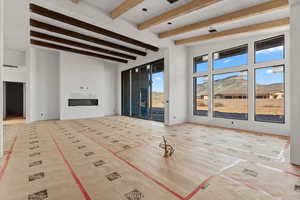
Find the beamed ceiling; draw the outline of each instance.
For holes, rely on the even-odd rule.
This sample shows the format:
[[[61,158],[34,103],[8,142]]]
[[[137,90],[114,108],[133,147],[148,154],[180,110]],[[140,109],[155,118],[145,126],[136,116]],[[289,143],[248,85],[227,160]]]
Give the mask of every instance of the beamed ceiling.
[[[105,13],[114,20],[125,20],[134,26],[137,31],[145,31],[155,33],[159,39],[168,39],[174,42],[175,45],[187,45],[212,39],[249,33],[267,30],[278,30],[278,28],[288,29],[289,23],[289,7],[288,0],[249,0],[245,1],[237,0],[180,0],[171,4],[166,0],[64,0],[70,2],[79,8],[82,6],[92,6],[100,10],[99,12]],[[154,45],[137,40],[135,38],[100,27],[61,13],[55,10],[49,10],[36,4],[30,4],[31,18],[30,22],[31,26],[31,44],[97,57],[117,62],[126,63],[130,60],[135,60],[139,56],[146,56],[147,52],[152,51],[158,51],[159,48]],[[209,33],[209,29],[217,29],[216,33]]]

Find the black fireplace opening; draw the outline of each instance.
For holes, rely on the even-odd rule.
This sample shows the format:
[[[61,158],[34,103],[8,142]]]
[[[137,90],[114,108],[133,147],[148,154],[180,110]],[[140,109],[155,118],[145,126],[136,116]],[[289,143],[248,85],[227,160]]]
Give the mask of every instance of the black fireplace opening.
[[[68,105],[69,107],[76,106],[98,106],[98,99],[68,99]]]

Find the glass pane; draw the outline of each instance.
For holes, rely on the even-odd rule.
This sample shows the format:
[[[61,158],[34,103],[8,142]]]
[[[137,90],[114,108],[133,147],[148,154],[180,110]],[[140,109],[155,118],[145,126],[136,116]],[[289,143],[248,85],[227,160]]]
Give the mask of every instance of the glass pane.
[[[129,116],[130,116],[130,70],[127,70],[122,72],[122,115]]]
[[[151,115],[153,120],[160,121],[164,121],[164,74],[164,63],[162,59],[162,61],[152,64],[152,82],[151,80],[152,86],[152,99],[151,104],[152,102],[151,111]]]
[[[214,107],[213,116],[218,118],[222,118],[239,119],[244,120],[248,119],[248,74],[246,70],[242,72],[237,72],[222,74],[214,75],[213,77]]]
[[[255,62],[258,63],[275,60],[279,60],[284,58],[284,36],[279,36],[277,37],[268,39],[261,41],[256,42],[255,45],[255,54],[256,58]]]
[[[136,68],[132,70],[132,75],[131,73],[132,81],[132,87],[131,93],[132,91],[131,97],[132,95],[131,104],[132,116],[146,119],[146,118],[150,117],[148,112],[149,108],[149,92],[150,86],[149,88],[150,76],[150,70],[147,66],[143,66],[143,67]]]
[[[269,122],[280,123],[284,123],[285,119],[284,109],[284,100],[285,96],[284,87],[284,66],[277,66],[275,67],[271,67],[256,69],[256,111],[255,120],[258,121]]]
[[[203,55],[205,56],[201,56],[194,58],[194,72],[208,72],[208,55]]]
[[[194,78],[194,99],[194,115],[207,116],[208,114],[208,76],[202,76],[204,77],[200,77]]]
[[[238,47],[227,50],[222,51],[214,53],[213,56],[213,69],[215,70],[228,68],[238,66],[248,65],[248,45],[244,45],[239,47]]]

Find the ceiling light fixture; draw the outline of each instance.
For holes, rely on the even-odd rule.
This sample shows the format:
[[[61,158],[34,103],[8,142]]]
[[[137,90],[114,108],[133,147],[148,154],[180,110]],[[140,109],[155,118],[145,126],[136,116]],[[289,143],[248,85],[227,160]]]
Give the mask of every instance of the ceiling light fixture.
[[[167,3],[168,1],[171,5],[172,4],[178,1],[179,0],[167,0]]]
[[[208,31],[208,32],[213,33],[217,32],[218,31],[214,28],[210,27]]]

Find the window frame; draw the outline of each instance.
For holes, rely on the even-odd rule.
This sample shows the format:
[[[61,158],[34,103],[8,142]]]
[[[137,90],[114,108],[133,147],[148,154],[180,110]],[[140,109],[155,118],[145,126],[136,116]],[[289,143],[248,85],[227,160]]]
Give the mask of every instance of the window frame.
[[[247,43],[245,44],[244,44],[236,46],[229,48],[224,49],[219,51],[212,52],[212,65],[211,67],[213,72],[217,72],[229,69],[238,68],[236,69],[240,68],[244,68],[249,66],[249,44]],[[242,47],[243,47],[246,46],[247,48],[247,63],[242,65],[232,66],[227,68],[219,69],[215,69],[215,63],[214,54],[222,52],[228,51]],[[229,71],[231,71],[230,69]]]
[[[193,77],[193,115],[196,116],[208,117],[209,113],[209,85],[209,75],[204,75],[202,76],[197,76]],[[207,91],[208,89],[208,103],[207,107],[208,107],[207,111],[206,115],[202,115],[196,114],[197,110],[197,85],[196,87],[197,83],[197,78],[204,78],[202,77],[207,77],[207,82],[208,86]],[[199,110],[201,111],[205,111],[207,110]]]
[[[256,122],[260,122],[272,124],[285,124],[286,122],[286,71],[285,64],[281,64],[283,65],[268,66],[262,67],[258,67],[254,69],[254,121]],[[267,68],[278,67],[279,67],[282,66],[283,68],[283,89],[284,95],[283,108],[284,118],[283,122],[279,122],[263,120],[257,120],[256,117],[256,99],[256,70]]]
[[[288,31],[282,31],[274,33],[266,34],[259,36],[254,36],[233,40],[228,43],[224,42],[220,43],[213,43],[209,45],[191,47],[190,52],[190,58],[192,62],[189,70],[191,79],[188,81],[191,83],[190,94],[189,116],[193,122],[202,123],[213,123],[217,125],[226,126],[239,122],[235,119],[219,118],[213,118],[213,98],[212,75],[218,74],[248,70],[248,120],[242,120],[241,127],[250,130],[256,130],[255,126],[263,126],[265,132],[278,132],[278,130],[285,133],[290,122],[290,106],[288,102],[290,101],[290,93],[289,89],[290,85],[289,75],[289,57],[290,49],[289,51],[290,40]],[[255,119],[256,111],[256,107],[255,103],[256,99],[255,70],[259,68],[271,67],[273,66],[284,66],[284,117],[284,123],[276,123],[256,121]],[[213,63],[213,53],[228,49],[235,48],[247,44],[248,44],[248,66],[240,66],[222,69],[212,70]],[[281,37],[279,36],[284,36],[284,58],[280,60],[274,60],[258,63],[255,62],[256,60],[255,42],[263,41],[272,38]],[[194,77],[206,75],[208,74],[208,86],[209,90],[208,101],[208,117],[199,116],[194,114]],[[194,64],[193,59],[199,55],[205,55],[208,54],[208,65],[209,69],[208,73],[194,73]]]
[[[198,56],[193,58],[193,67],[194,65],[193,69],[193,73],[208,73],[209,71],[209,54],[204,54],[200,56]],[[197,59],[201,57],[203,57],[206,56],[208,57],[207,62],[208,67],[207,65],[207,71],[203,72],[197,72],[197,63],[198,63],[200,62],[196,62],[196,58]]]
[[[245,121],[249,120],[249,71],[247,67],[246,69],[235,71],[227,72],[223,73],[219,73],[211,74],[212,78],[212,110],[212,118],[215,119],[223,119],[236,120],[240,120]],[[217,75],[232,73],[240,73],[243,72],[247,72],[247,104],[247,108],[246,119],[241,119],[226,117],[216,117],[214,113],[215,112],[214,109],[215,108],[214,103],[215,99],[214,90],[214,76]]]
[[[266,38],[261,40],[254,41],[254,65],[258,64],[257,65],[266,63],[271,62],[282,61],[286,59],[286,38],[285,34],[281,34],[276,36]],[[256,48],[256,43],[262,42],[273,39],[278,38],[280,37],[283,37],[284,41],[282,42],[284,42],[283,49],[283,57],[282,59],[278,59],[272,60],[261,62],[256,62],[256,56],[257,58],[256,51],[257,53]]]

